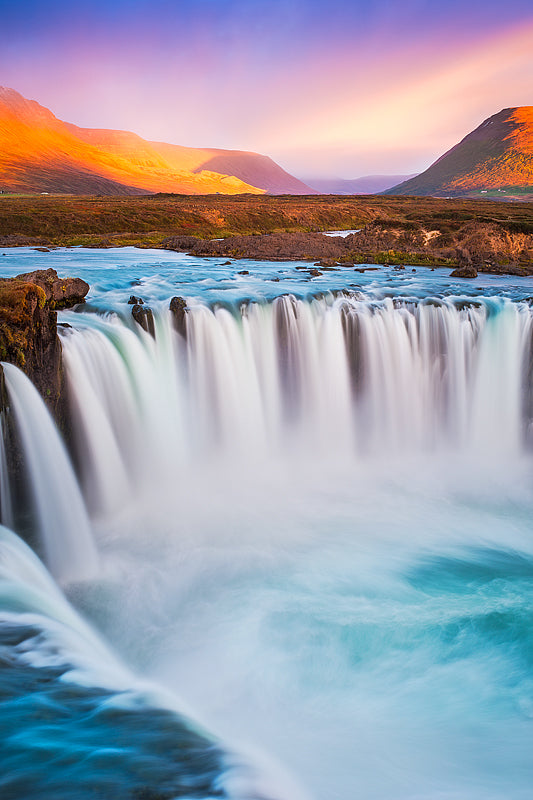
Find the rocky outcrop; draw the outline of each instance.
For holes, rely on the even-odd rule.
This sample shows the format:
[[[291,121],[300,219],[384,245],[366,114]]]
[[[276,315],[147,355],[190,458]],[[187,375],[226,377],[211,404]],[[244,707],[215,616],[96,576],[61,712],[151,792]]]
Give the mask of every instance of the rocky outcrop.
[[[89,285],[80,278],[60,278],[54,269],[50,268],[46,270],[39,270],[19,275],[16,280],[22,281],[36,285],[43,289],[48,305],[49,309],[58,309],[70,307],[77,304],[85,301],[85,297],[89,290]]]
[[[136,323],[140,325],[143,329],[153,337],[155,337],[155,325],[152,311],[149,307],[139,304],[134,304],[132,308],[132,316]]]
[[[169,308],[172,314],[174,321],[174,325],[178,333],[186,339],[186,316],[188,309],[186,300],[182,297],[176,296],[171,298]]]
[[[469,265],[462,267],[455,270],[451,273],[450,277],[454,278],[458,278],[469,279],[476,278],[478,274],[476,267],[472,265]]]
[[[165,249],[184,251],[196,256],[229,256],[240,259],[258,259],[271,261],[337,259],[347,257],[351,249],[350,237],[329,237],[319,233],[310,233],[294,232],[257,235],[234,236],[219,240],[204,240],[189,236],[179,236],[166,239],[162,244]]]
[[[382,220],[369,222],[362,230],[344,237],[326,236],[322,234],[301,232],[237,236],[216,240],[204,240],[189,236],[180,236],[166,239],[162,246],[168,249],[187,252],[192,255],[216,257],[231,256],[238,259],[281,261],[292,260],[312,260],[325,269],[367,263],[462,267],[473,265],[478,271],[527,275],[533,273],[533,234],[528,223],[471,221],[433,221],[431,227],[408,220]]]
[[[57,333],[57,317],[56,308],[70,306],[82,301],[90,286],[79,279],[60,279],[54,269],[22,274],[14,278],[0,280],[0,360],[12,363],[22,369],[33,382],[57,420],[64,417],[65,395],[60,342]]]

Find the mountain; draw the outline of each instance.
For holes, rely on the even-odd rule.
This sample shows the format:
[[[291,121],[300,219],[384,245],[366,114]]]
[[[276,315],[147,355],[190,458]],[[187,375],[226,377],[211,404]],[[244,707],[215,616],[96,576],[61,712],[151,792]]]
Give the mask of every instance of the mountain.
[[[298,195],[317,194],[314,189],[284,170],[268,156],[258,154],[254,152],[217,149],[203,149],[187,148],[175,145],[155,142],[151,142],[152,147],[171,164],[188,163],[192,172],[197,173],[202,170],[208,170],[213,172],[232,175],[245,182],[262,189],[269,194],[291,194]]]
[[[487,119],[477,128],[422,173],[388,190],[385,194],[410,195],[462,196],[476,194],[511,194],[519,195],[533,192],[533,106],[505,109]]]
[[[322,194],[346,195],[367,194],[371,194],[380,193],[410,178],[415,177],[412,175],[371,175],[353,179],[327,178],[304,179],[305,183]]]
[[[125,195],[167,192],[186,194],[235,193],[309,194],[316,193],[267,157],[255,153],[226,150],[189,148],[146,141],[133,132],[83,128],[58,120],[52,112],[35,101],[28,100],[14,90],[0,87],[0,190],[11,192],[39,192],[85,194]]]

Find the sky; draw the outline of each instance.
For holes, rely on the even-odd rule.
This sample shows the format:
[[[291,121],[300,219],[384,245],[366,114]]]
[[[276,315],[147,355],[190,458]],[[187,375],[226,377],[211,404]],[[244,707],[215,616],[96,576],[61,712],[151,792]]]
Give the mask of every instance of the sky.
[[[58,118],[83,126],[129,129],[148,139],[192,146],[251,150],[269,155],[297,177],[355,177],[372,174],[410,174],[424,169],[490,115],[510,106],[533,105],[533,0],[297,0],[0,0],[0,83],[51,109]]]

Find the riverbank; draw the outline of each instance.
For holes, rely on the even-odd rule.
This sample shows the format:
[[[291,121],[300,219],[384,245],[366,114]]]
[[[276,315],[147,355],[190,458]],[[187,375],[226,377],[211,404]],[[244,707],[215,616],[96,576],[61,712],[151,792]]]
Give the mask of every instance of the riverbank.
[[[218,240],[205,240],[186,236],[168,238],[162,245],[166,248],[200,257],[221,257],[275,261],[314,261],[319,269],[367,264],[424,266],[457,268],[463,272],[459,277],[475,277],[478,271],[500,274],[533,275],[533,234],[511,233],[493,224],[467,223],[454,233],[445,233],[416,226],[407,228],[394,223],[379,223],[371,222],[361,230],[347,236],[336,237],[317,233],[285,233],[234,237]]]
[[[271,260],[300,260],[355,264],[371,263],[384,264],[462,267],[472,265],[480,271],[533,275],[533,203],[500,204],[489,201],[377,196],[342,197],[338,196],[280,197],[242,195],[193,197],[169,195],[156,195],[136,198],[64,197],[0,198],[0,246],[67,247],[78,246],[103,248],[129,246],[178,250],[196,255]],[[323,236],[323,231],[362,229],[346,238]]]

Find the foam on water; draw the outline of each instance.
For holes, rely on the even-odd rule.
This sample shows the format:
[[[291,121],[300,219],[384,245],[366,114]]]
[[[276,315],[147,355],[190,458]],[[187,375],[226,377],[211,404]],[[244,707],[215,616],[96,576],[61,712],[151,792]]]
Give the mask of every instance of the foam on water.
[[[83,624],[39,568],[8,560],[0,581],[15,575],[17,596],[32,607],[12,607],[12,587],[3,596],[8,614],[49,615],[15,652],[32,670],[48,670],[51,691],[67,681],[83,690],[100,687],[96,699],[75,695],[74,708],[93,708],[88,765],[98,763],[106,736],[122,743],[104,770],[96,773],[125,793],[150,789],[156,797],[290,798],[396,800],[529,800],[533,773],[530,743],[533,730],[533,560],[531,468],[531,314],[528,283],[485,278],[466,295],[440,273],[394,275],[384,270],[361,275],[359,289],[340,294],[329,290],[348,288],[346,275],[327,273],[317,299],[294,265],[261,265],[261,273],[243,281],[228,268],[169,253],[138,290],[130,288],[138,270],[156,255],[113,251],[96,255],[105,265],[96,269],[90,253],[82,253],[80,275],[93,271],[92,312],[64,312],[63,348],[70,389],[81,486],[98,555],[98,574],[68,588],[70,601],[92,622]],[[155,310],[155,340],[130,321],[125,301],[132,290],[151,302]],[[43,768],[26,769],[26,797],[66,797],[59,763],[52,792],[43,781]],[[167,307],[171,294],[186,294],[189,304],[185,339],[175,331]],[[80,736],[79,712],[54,729],[56,743]],[[141,716],[120,718],[113,730],[101,709],[122,705]],[[32,734],[6,769],[24,786],[23,754]],[[89,772],[66,772],[83,799]],[[183,757],[198,745],[208,760],[183,767]],[[34,720],[26,705],[16,724],[34,732]],[[126,775],[136,761],[143,766],[132,783]],[[29,437],[24,450],[49,446]],[[68,254],[70,274],[76,274],[76,252]],[[275,290],[264,281],[276,273]],[[128,755],[128,724],[134,747]]]

